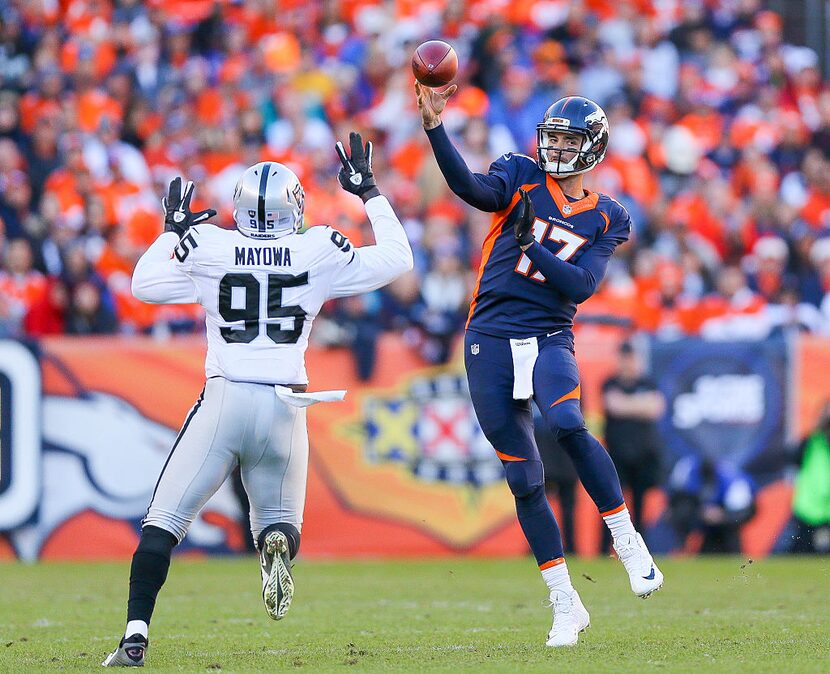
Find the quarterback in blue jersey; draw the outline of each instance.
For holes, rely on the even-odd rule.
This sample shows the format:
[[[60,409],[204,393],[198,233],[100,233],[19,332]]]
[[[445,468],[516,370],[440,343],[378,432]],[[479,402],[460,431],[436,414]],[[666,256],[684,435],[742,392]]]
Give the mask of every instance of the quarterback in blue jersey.
[[[415,83],[423,124],[439,166],[451,190],[467,203],[493,215],[492,226],[484,241],[480,267],[466,327],[465,361],[471,397],[480,425],[504,465],[506,481],[515,499],[518,519],[549,589],[554,616],[547,646],[572,646],[591,620],[568,576],[559,529],[545,495],[543,467],[533,434],[531,399],[536,403],[558,441],[572,459],[581,480],[610,529],[617,554],[628,572],[632,591],[644,598],[662,586],[663,576],[631,522],[614,465],[604,447],[587,431],[580,407],[580,379],[574,354],[573,321],[577,305],[590,297],[601,282],[614,249],[629,238],[632,223],[624,207],[610,197],[583,189],[583,175],[603,161],[610,139],[606,113],[594,102],[578,96],[565,97],[549,107],[537,129],[537,157],[509,152],[493,162],[487,175],[471,172],[447,135],[439,117],[456,86],[440,92]]]

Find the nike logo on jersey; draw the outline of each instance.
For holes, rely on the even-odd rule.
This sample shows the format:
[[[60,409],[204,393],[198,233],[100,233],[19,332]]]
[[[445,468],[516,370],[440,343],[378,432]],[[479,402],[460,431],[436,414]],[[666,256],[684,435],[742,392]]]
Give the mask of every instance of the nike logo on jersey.
[[[563,330],[559,330],[549,333],[547,333],[547,337],[553,336],[561,333],[562,331]]]
[[[655,569],[653,565],[648,576],[643,576],[644,579],[649,580],[653,580],[655,577]]]
[[[270,265],[291,266],[291,252],[289,248],[272,246],[264,247],[241,247],[237,246],[235,249],[235,259],[234,263],[237,265],[256,266],[266,266]]]

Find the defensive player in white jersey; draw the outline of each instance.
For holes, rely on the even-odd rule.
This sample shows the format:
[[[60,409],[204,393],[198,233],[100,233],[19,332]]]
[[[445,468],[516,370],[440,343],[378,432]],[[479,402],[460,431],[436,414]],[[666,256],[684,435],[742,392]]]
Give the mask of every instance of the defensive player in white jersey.
[[[372,172],[372,146],[350,133],[350,154],[338,142],[337,149],[342,165],[337,178],[344,189],[362,198],[377,244],[356,248],[335,228],[319,226],[297,233],[303,222],[304,191],[295,173],[277,162],[263,162],[246,169],[237,185],[233,196],[235,231],[201,223],[216,214],[213,210],[191,213],[190,205],[194,184],[175,178],[164,201],[165,229],[137,263],[131,284],[135,297],[150,303],[200,303],[206,311],[207,342],[206,385],[186,419],[163,468],[142,525],[141,539],[132,560],[126,631],[118,647],[103,661],[104,666],[142,666],[148,643],[148,628],[158,592],[167,576],[172,548],[183,539],[192,521],[238,463],[250,504],[251,531],[260,553],[264,605],[271,619],[282,619],[290,607],[294,589],[290,565],[299,548],[306,487],[308,444],[305,412],[307,376],[303,359],[313,321],[325,300],[379,289],[413,267],[413,256],[403,228],[387,200],[378,190]]]

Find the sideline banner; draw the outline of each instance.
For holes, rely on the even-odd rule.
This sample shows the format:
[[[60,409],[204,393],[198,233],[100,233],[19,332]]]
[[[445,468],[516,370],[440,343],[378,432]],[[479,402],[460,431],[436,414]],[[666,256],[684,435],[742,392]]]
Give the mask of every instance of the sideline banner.
[[[303,553],[310,556],[361,555],[431,555],[462,550],[490,554],[523,553],[524,543],[514,521],[512,498],[500,480],[500,463],[483,445],[466,395],[465,380],[456,368],[426,369],[403,343],[393,338],[382,343],[376,376],[369,385],[356,382],[351,355],[345,350],[310,350],[307,361],[314,389],[348,387],[347,402],[314,406],[309,415],[311,454]],[[14,477],[13,487],[27,490],[28,498],[14,500],[27,510],[4,524],[7,542],[0,550],[24,558],[118,558],[131,554],[156,480],[182,422],[204,384],[204,342],[197,337],[160,343],[147,339],[50,339],[42,341],[42,447],[28,446],[25,454],[41,461],[42,497],[39,484]],[[225,552],[242,549],[241,508],[229,484],[225,484],[194,523],[180,549]],[[22,467],[22,463],[5,461],[3,466]],[[23,348],[10,341],[7,349]]]
[[[137,544],[139,528],[159,473],[181,425],[204,385],[204,339],[190,337],[161,342],[146,338],[53,338],[38,343],[38,355],[17,343],[0,341],[0,557],[89,559],[129,557]],[[460,357],[445,367],[426,367],[401,339],[389,335],[381,340],[375,374],[369,382],[358,382],[349,350],[309,348],[307,362],[313,390],[348,388],[346,401],[313,406],[308,414],[311,451],[302,554],[307,557],[477,555],[512,555],[528,553],[499,464],[478,426],[470,404]],[[818,405],[830,396],[827,382],[811,364],[830,362],[830,342],[808,339],[797,342],[792,364],[782,343],[717,344],[694,341],[652,345],[652,365],[670,404],[663,426],[671,458],[687,451],[722,452],[752,470],[779,476],[788,405],[801,433],[812,423]],[[601,382],[613,372],[620,332],[586,326],[577,339],[584,415],[592,432],[601,430]],[[241,508],[230,484],[225,484],[194,523],[179,550],[203,553],[242,551]],[[591,501],[580,486],[577,491],[575,548],[581,555],[598,553],[602,524]],[[752,553],[766,552],[789,514],[788,486],[780,481],[757,523],[771,533]],[[656,492],[646,505],[646,520],[653,523],[665,505]],[[788,394],[787,381],[797,393]]]
[[[684,340],[664,342],[654,340],[651,347],[653,375],[666,399],[667,412],[659,423],[671,466],[679,457],[689,453],[702,454],[732,463],[765,481],[770,478],[780,477],[786,460],[785,450],[788,406],[788,362],[786,344],[782,339],[759,342],[708,342],[700,340]]]
[[[370,555],[523,554],[528,550],[515,516],[513,499],[502,479],[501,465],[483,436],[472,411],[460,357],[445,367],[426,367],[400,338],[386,336],[379,345],[377,369],[370,382],[357,381],[351,354],[346,349],[309,349],[306,361],[314,390],[347,388],[345,402],[316,405],[308,412],[311,453],[302,554],[311,557]],[[122,558],[130,555],[159,473],[181,425],[204,384],[204,339],[187,337],[158,343],[148,338],[50,338],[39,343],[43,394],[36,396],[40,411],[40,446],[29,442],[26,455],[38,462],[39,483],[27,481],[28,506],[1,528],[0,557],[41,558]],[[227,482],[207,505],[179,549],[215,553],[242,550],[241,507]],[[598,420],[600,383],[612,367],[616,335],[600,333],[580,340],[587,417]],[[600,530],[595,510],[582,493],[577,516],[582,523],[577,548],[586,553],[595,551]],[[23,348],[8,341],[9,349]]]

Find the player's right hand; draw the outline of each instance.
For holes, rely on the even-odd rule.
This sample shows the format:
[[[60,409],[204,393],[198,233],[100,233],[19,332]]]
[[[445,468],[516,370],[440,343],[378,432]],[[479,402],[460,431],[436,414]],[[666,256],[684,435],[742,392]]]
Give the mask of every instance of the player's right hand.
[[[190,181],[183,185],[181,177],[176,177],[170,183],[167,196],[162,198],[162,206],[165,216],[164,232],[173,231],[181,238],[189,227],[202,222],[218,214],[213,208],[193,213],[191,209],[191,201],[195,185]]]
[[[421,113],[424,128],[428,130],[436,127],[441,124],[440,115],[443,111],[449,98],[457,91],[457,85],[453,84],[443,91],[437,91],[431,88],[421,84],[416,79],[415,84],[415,89],[418,107]]]
[[[514,225],[514,235],[519,245],[523,247],[528,246],[534,242],[533,227],[535,220],[535,210],[526,190],[519,188],[520,200],[517,206],[517,216]]]

